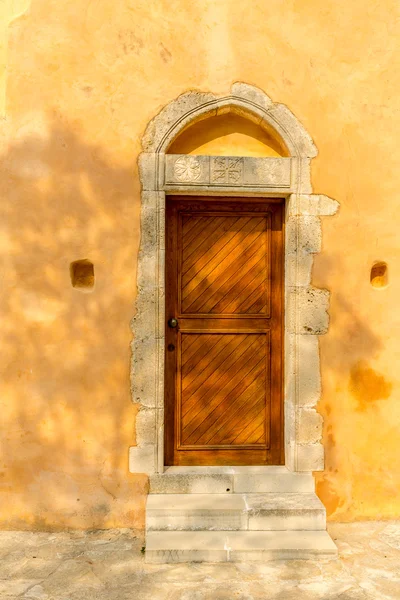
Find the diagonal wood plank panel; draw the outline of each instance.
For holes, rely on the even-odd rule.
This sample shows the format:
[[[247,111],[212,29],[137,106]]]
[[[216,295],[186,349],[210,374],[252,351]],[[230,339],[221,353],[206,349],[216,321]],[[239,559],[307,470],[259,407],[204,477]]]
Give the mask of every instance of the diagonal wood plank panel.
[[[283,206],[280,200],[251,199],[170,197],[167,201],[166,246],[166,376],[165,427],[167,464],[186,465],[210,465],[283,464],[282,401],[282,356]]]
[[[269,353],[269,345],[266,341],[266,334],[228,334],[222,335],[182,334],[182,365],[185,359],[186,337],[196,338],[192,345],[202,339],[198,352],[198,360],[196,364],[196,355],[191,357],[201,376],[190,377],[194,370],[184,366],[182,370],[181,423],[181,445],[206,445],[210,443],[216,445],[235,444],[235,438],[240,439],[240,445],[253,444],[266,444],[265,434],[260,436],[259,428],[264,426],[267,409],[266,395],[269,389],[267,367],[267,357]],[[211,440],[216,435],[215,442]]]
[[[205,217],[200,215],[188,216],[184,215],[182,225],[181,291],[182,313],[219,314],[268,314],[268,270],[269,260],[268,253],[269,233],[266,216],[222,216],[214,215]],[[248,301],[256,292],[257,296],[252,303]]]

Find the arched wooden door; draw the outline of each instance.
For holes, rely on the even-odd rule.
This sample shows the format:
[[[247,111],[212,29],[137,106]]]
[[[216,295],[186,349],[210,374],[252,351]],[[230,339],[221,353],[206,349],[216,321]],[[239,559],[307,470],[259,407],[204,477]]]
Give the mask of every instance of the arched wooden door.
[[[283,464],[282,342],[283,320],[283,200],[175,197],[167,198],[166,223],[166,307],[165,440],[167,465],[248,465]]]

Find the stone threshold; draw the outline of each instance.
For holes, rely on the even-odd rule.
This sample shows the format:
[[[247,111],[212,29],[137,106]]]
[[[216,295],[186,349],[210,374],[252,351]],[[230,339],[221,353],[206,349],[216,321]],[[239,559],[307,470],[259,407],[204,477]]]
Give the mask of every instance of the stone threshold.
[[[258,466],[166,466],[163,473],[159,473],[159,475],[190,474],[240,474],[244,473],[265,474],[289,474],[294,473],[283,465],[262,465]]]
[[[170,466],[162,473],[150,475],[150,494],[202,494],[206,493],[211,494],[258,493],[272,492],[287,493],[313,493],[315,489],[314,479],[311,472],[292,472],[285,466]]]

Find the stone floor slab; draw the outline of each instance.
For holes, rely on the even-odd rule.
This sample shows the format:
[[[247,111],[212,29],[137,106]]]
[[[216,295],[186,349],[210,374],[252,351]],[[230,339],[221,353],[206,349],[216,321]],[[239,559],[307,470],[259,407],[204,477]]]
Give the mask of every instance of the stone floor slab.
[[[281,560],[264,563],[228,563],[146,564],[142,553],[143,539],[134,535],[130,530],[116,530],[95,532],[53,533],[0,532],[0,600],[94,600],[398,600],[400,596],[400,521],[342,524],[332,523],[327,527],[339,550],[338,561],[312,560]]]

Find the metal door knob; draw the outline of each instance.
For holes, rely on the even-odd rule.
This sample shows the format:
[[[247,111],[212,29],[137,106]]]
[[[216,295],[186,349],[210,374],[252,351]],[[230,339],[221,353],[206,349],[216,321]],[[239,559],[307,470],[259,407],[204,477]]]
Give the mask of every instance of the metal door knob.
[[[176,328],[178,325],[178,320],[175,318],[170,318],[168,321],[168,326],[171,328]]]

